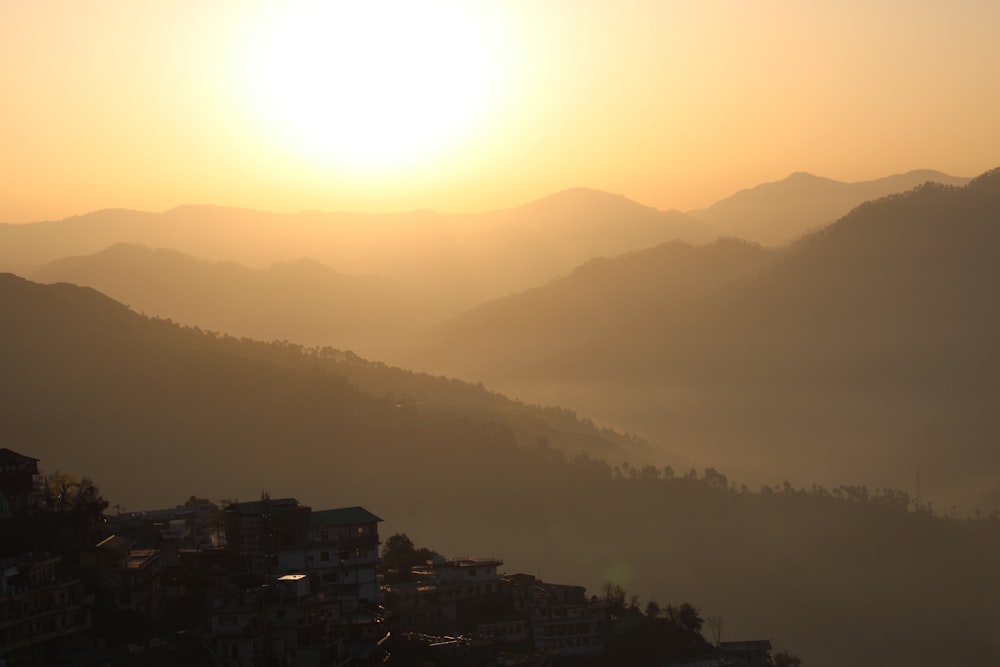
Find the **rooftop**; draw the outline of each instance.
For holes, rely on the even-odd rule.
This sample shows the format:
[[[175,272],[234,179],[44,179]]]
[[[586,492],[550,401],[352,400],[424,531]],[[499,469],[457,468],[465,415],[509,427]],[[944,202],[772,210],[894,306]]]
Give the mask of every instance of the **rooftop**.
[[[339,526],[369,524],[384,521],[367,510],[358,506],[350,507],[317,511],[312,512],[310,518],[310,523],[316,525],[330,525]]]
[[[131,552],[127,563],[127,569],[141,569],[152,563],[159,556],[159,550],[155,549],[139,549]]]
[[[461,557],[439,560],[435,559],[431,564],[434,567],[477,567],[494,565],[497,566],[504,565],[501,559],[493,557],[477,557],[463,556]]]
[[[100,542],[96,545],[96,549],[105,550],[118,551],[130,549],[134,542],[127,538],[115,535],[111,535]]]
[[[240,514],[253,515],[258,515],[263,513],[265,506],[265,501],[251,501],[247,502],[235,502],[228,505],[223,509],[226,511],[232,511]],[[277,509],[294,508],[299,506],[299,502],[294,498],[279,498],[266,501],[271,509]]]
[[[7,463],[33,461],[38,463],[39,459],[26,456],[6,448],[0,448],[0,463]]]

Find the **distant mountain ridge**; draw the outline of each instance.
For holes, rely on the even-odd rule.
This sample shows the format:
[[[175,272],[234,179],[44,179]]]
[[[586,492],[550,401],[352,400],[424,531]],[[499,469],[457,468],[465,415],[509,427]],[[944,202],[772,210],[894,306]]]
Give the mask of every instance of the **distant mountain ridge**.
[[[925,170],[860,184],[844,184],[799,173],[781,181],[738,193],[697,215],[716,220],[709,224],[677,211],[659,211],[615,194],[584,188],[561,191],[514,208],[473,215],[443,215],[428,211],[388,214],[302,212],[283,214],[215,206],[181,206],[160,214],[111,209],[57,221],[0,226],[0,267],[43,282],[66,281],[92,286],[151,314],[234,334],[351,348],[382,359],[394,355],[396,344],[418,328],[495,299],[544,285],[569,274],[591,259],[642,251],[676,239],[700,246],[723,234],[767,243],[754,230],[759,220],[784,217],[789,234],[814,227],[824,207],[844,209],[863,196],[905,187],[919,179],[962,180]],[[278,271],[274,264],[306,258],[328,267],[330,271]],[[160,249],[160,254],[128,260],[126,253],[141,254],[140,247]],[[180,260],[180,255],[214,261],[213,266]],[[166,249],[178,253],[170,263]]]
[[[926,182],[936,182],[947,185],[965,185],[969,178],[951,176],[935,170],[923,169],[867,181],[846,183],[798,171],[780,181],[761,184],[738,192],[704,209],[686,212],[692,217],[706,222],[723,233],[770,246],[787,244],[805,233],[813,231],[833,222],[864,202],[908,190]]]
[[[519,208],[480,214],[447,216],[425,211],[395,214],[316,213],[280,214],[212,206],[182,206],[160,214],[110,210],[58,221],[17,225],[0,225],[0,267],[26,276],[42,265],[68,256],[92,255],[120,242],[174,250],[192,256],[259,266],[306,256],[345,274],[377,276],[405,285],[414,292],[424,292],[453,312],[508,293],[525,289],[567,272],[591,257],[637,249],[678,238],[702,243],[716,235],[703,224],[676,212],[663,213],[607,193],[579,190],[540,200]]]
[[[377,338],[414,326],[433,314],[432,305],[385,278],[343,275],[313,260],[302,259],[278,262],[265,269],[254,269],[232,262],[211,262],[199,260],[176,251],[128,244],[117,244],[93,255],[66,258],[55,261],[27,274],[30,279],[43,283],[67,282],[93,288],[140,311],[193,326],[237,336],[264,340],[291,339],[305,345],[324,345],[334,342],[347,349],[363,350]]]

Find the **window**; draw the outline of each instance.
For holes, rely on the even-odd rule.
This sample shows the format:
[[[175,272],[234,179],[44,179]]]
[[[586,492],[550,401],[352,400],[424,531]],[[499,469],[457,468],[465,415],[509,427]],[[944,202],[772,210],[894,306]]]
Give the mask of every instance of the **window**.
[[[325,551],[321,552],[320,557],[321,561],[325,562],[329,562],[330,560],[330,555],[328,551]]]

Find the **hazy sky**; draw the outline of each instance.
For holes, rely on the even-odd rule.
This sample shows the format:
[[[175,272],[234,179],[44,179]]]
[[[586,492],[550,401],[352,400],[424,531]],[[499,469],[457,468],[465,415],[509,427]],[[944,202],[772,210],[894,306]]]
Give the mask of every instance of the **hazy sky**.
[[[54,219],[112,206],[160,211],[185,203],[212,203],[285,211],[308,209],[477,211],[516,205],[567,187],[586,186],[616,192],[657,208],[695,209],[744,188],[801,170],[852,182],[924,167],[970,176],[1000,165],[1000,3],[995,0],[529,0],[430,2],[271,2],[0,0],[0,222]]]

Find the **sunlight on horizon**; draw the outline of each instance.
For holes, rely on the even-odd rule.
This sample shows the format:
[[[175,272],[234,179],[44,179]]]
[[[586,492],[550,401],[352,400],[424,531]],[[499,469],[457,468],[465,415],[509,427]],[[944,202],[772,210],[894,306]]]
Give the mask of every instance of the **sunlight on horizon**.
[[[940,0],[910,5],[896,0],[866,9],[857,3],[771,1],[752,8],[744,3],[562,2],[376,2],[136,3],[60,4],[57,12],[37,3],[13,0],[0,8],[0,84],[10,94],[0,129],[0,181],[5,183],[0,222],[31,222],[116,207],[160,211],[184,204],[207,203],[274,211],[325,210],[479,212],[517,206],[560,190],[585,187],[616,193],[658,209],[701,209],[741,189],[803,171],[850,183],[925,168],[968,177],[996,166],[1000,136],[993,129],[1000,105],[1000,88],[992,84],[990,63],[1000,60],[1000,42],[993,37],[1000,5],[981,3],[953,7]]]
[[[244,47],[242,91],[248,100],[250,115],[285,148],[322,167],[333,166],[375,173],[428,164],[481,130],[507,92],[511,57],[498,42],[498,25],[487,25],[487,15],[470,5],[443,2],[412,4],[381,1],[368,3],[304,2],[278,8],[257,18]]]

